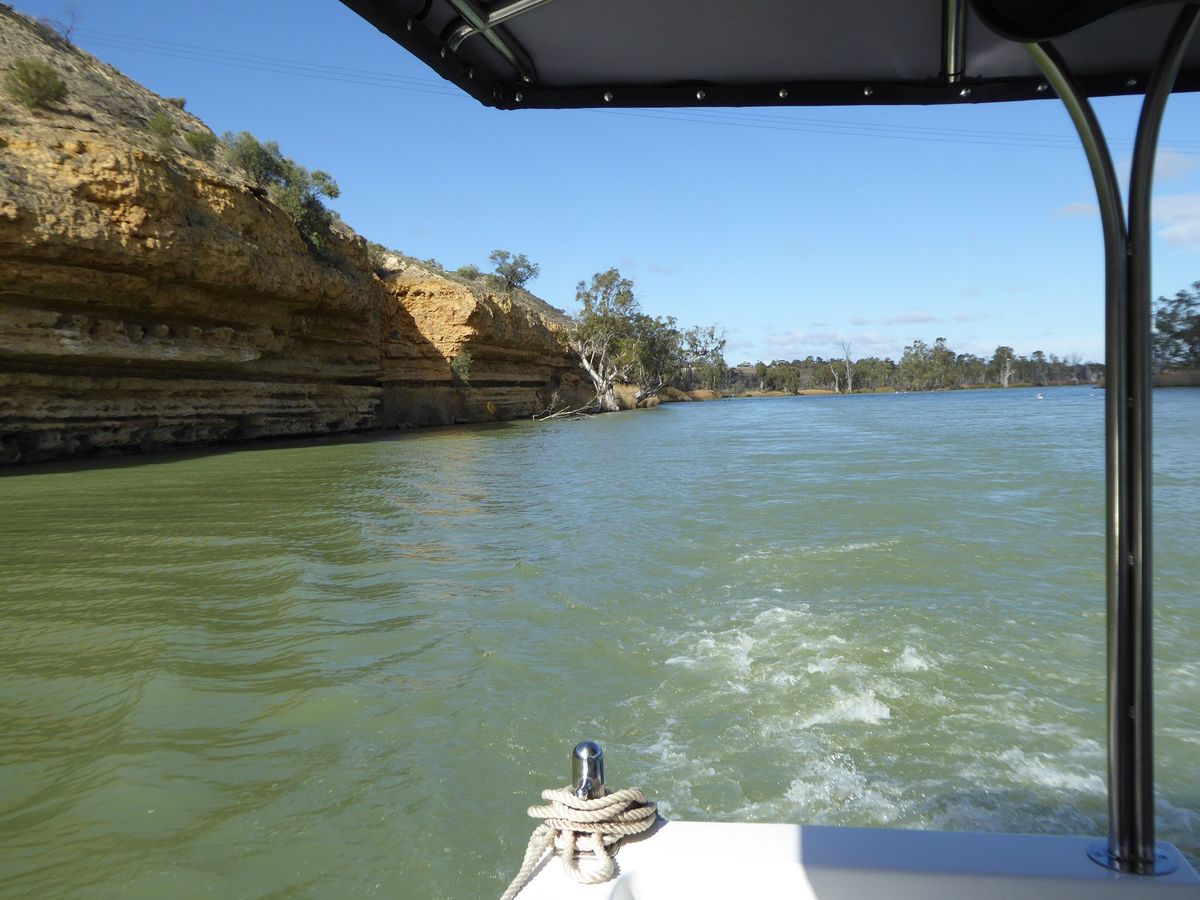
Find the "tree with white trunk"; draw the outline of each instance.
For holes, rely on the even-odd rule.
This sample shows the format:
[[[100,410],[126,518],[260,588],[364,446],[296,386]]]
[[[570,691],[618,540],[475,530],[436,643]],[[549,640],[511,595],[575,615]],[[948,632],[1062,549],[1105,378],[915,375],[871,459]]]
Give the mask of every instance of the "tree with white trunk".
[[[999,346],[994,353],[991,365],[1002,388],[1007,388],[1014,373],[1014,353],[1013,348],[1006,346]]]
[[[594,410],[602,412],[619,410],[615,397],[615,384],[620,383],[637,384],[635,403],[657,394],[679,370],[680,334],[673,318],[651,317],[643,312],[631,280],[622,276],[617,268],[594,274],[590,283],[579,281],[576,296],[582,308],[568,338],[568,343],[578,356],[595,389]]]

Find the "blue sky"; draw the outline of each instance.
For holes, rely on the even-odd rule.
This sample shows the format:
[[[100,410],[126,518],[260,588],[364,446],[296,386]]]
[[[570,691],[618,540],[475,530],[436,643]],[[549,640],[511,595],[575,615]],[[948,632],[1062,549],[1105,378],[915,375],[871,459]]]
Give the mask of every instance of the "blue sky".
[[[278,142],[298,162],[333,173],[343,191],[334,206],[359,233],[420,258],[434,257],[448,267],[485,262],[495,247],[525,253],[542,266],[532,290],[571,312],[576,282],[613,265],[635,280],[646,311],[691,324],[719,323],[729,331],[728,361],[840,355],[840,341],[850,341],[853,355],[899,355],[905,343],[945,336],[956,351],[988,354],[999,344],[1097,360],[1103,356],[1102,249],[1089,172],[1066,115],[1057,101],[949,107],[699,111],[491,111],[463,96],[335,0],[210,0],[206,3],[139,0],[75,0],[77,44],[164,96],[179,96],[216,131],[245,130]],[[1167,110],[1155,197],[1154,292],[1168,295],[1200,278],[1200,94],[1174,96]],[[1097,101],[1097,110],[1124,168],[1139,106],[1130,97]],[[30,15],[63,19],[68,0],[15,0],[15,8]]]

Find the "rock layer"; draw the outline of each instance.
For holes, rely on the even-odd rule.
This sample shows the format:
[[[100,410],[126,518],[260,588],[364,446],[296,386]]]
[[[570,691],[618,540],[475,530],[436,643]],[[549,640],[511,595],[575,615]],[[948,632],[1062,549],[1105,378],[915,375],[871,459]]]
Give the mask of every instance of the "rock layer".
[[[0,113],[0,463],[26,462],[102,453],[163,449],[282,436],[318,435],[370,429],[508,418],[543,410],[556,390],[575,391],[574,363],[555,337],[556,323],[534,310],[402,262],[382,280],[372,271],[364,239],[341,227],[322,259],[304,242],[290,217],[223,160],[190,157],[181,135],[206,129],[201,122],[4,7],[0,7],[0,69],[17,57],[42,59],[63,74],[71,90],[66,103],[36,112],[6,102]],[[169,147],[160,147],[145,125],[155,112],[169,117],[176,129]],[[452,371],[450,362],[465,352],[473,360],[465,382]]]

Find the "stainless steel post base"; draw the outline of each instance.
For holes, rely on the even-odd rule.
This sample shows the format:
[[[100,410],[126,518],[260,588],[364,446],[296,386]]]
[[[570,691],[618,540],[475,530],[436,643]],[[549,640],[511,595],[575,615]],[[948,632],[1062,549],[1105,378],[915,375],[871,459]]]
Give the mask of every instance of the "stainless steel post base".
[[[1114,871],[1144,875],[1166,875],[1178,870],[1178,861],[1175,856],[1164,851],[1160,842],[1156,843],[1153,861],[1143,861],[1136,863],[1120,860],[1111,854],[1108,841],[1097,841],[1088,847],[1088,856],[1094,862]]]

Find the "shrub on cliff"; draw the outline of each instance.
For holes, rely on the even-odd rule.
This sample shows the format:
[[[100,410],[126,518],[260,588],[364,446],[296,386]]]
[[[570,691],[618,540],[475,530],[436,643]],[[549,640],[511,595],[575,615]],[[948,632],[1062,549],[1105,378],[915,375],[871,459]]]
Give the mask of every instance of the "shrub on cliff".
[[[336,199],[341,192],[331,175],[321,170],[310,170],[283,155],[276,141],[259,142],[252,134],[243,131],[235,134],[228,131],[223,137],[231,163],[243,170],[257,185],[266,189],[270,198],[292,216],[302,236],[310,246],[319,251],[327,250],[334,213],[325,207],[322,198]]]
[[[376,274],[383,275],[386,271],[386,265],[388,258],[394,252],[381,243],[367,240],[367,251],[368,259],[372,269]]]
[[[311,246],[319,250],[327,249],[334,214],[326,208],[321,197],[336,199],[340,194],[340,189],[329,174],[320,170],[309,170],[285,159],[286,166],[282,180],[268,188],[271,199],[291,214],[301,234]]]
[[[175,129],[170,117],[161,111],[155,113],[148,121],[147,126],[151,133],[156,136],[155,149],[159,152],[165,154],[172,153],[174,149],[173,138]]]
[[[453,358],[450,365],[451,370],[454,376],[464,385],[470,385],[470,376],[473,360],[469,351],[462,351]]]
[[[66,83],[51,66],[41,61],[24,58],[15,59],[4,78],[6,90],[17,101],[31,108],[49,108],[51,104],[61,102],[66,99],[68,92]]]
[[[214,156],[218,141],[215,135],[210,132],[202,131],[185,133],[185,140],[197,157],[210,161]]]
[[[477,281],[482,277],[482,273],[478,266],[471,264],[466,264],[455,269],[453,273],[462,278],[472,281]]]
[[[254,183],[263,188],[267,188],[281,178],[283,158],[278,144],[272,141],[260,142],[250,133],[244,131],[239,133],[227,132],[221,138],[227,149],[229,161],[244,172]]]

